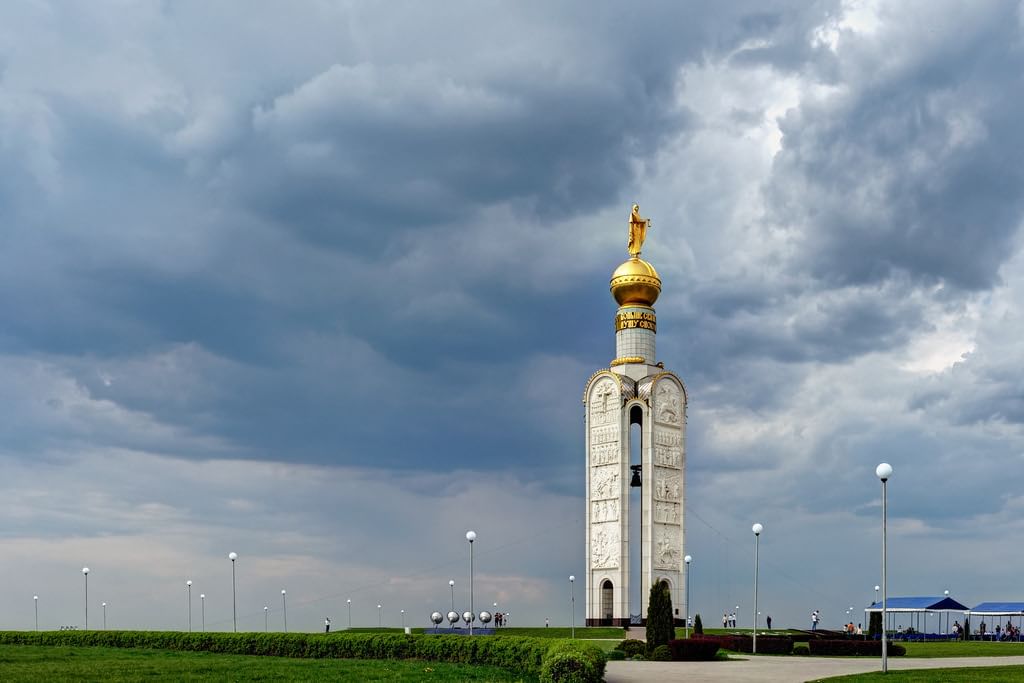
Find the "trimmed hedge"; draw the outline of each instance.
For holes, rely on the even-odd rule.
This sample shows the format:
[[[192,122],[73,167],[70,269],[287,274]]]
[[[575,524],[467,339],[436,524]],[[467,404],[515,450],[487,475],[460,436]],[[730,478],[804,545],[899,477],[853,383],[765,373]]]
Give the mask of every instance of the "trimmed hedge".
[[[825,656],[881,656],[881,640],[835,639],[833,640],[812,640],[808,642],[810,654]],[[904,656],[906,651],[903,646],[890,642],[887,649],[889,655],[898,656]]]
[[[670,641],[668,645],[672,661],[710,661],[715,659],[719,646],[716,640],[709,638],[694,638],[692,639],[677,639]]]
[[[723,649],[736,652],[753,653],[753,641],[752,637],[744,635],[702,635],[699,639],[714,641]],[[788,655],[792,653],[794,641],[790,636],[758,636],[758,654],[775,654]]]
[[[541,676],[543,680],[555,683],[596,683],[602,680],[605,666],[605,655],[594,645],[565,640],[511,636],[470,637],[447,635],[411,635],[387,633],[288,634],[282,633],[198,633],[143,631],[0,631],[0,645],[89,646],[211,652],[215,653],[310,658],[373,659],[407,659],[497,666],[514,672]]]
[[[667,644],[656,646],[649,654],[648,659],[652,661],[672,661],[670,649]]]

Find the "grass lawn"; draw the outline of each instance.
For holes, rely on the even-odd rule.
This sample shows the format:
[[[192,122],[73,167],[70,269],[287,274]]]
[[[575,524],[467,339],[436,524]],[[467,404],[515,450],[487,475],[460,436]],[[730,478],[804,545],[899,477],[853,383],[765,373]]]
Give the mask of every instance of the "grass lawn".
[[[977,641],[969,641],[967,642],[915,642],[901,643],[907,650],[906,657],[924,658],[982,656],[1003,656],[1024,655],[1024,643]]]
[[[912,671],[889,671],[886,675],[879,672],[821,679],[830,682],[843,682],[894,681],[902,683],[940,683],[987,682],[1024,681],[1024,667],[1016,666],[937,669]]]
[[[0,646],[0,681],[36,681],[58,682],[111,681],[122,683],[141,681],[298,681],[321,680],[382,681],[432,681],[445,682],[480,681],[507,682],[532,680],[496,667],[413,661],[383,661],[327,659],[303,659],[154,650],[87,647]]]

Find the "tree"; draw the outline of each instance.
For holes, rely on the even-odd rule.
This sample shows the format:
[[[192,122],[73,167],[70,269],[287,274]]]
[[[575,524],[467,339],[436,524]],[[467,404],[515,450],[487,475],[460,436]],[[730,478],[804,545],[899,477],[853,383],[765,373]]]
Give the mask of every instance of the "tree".
[[[701,617],[699,613],[697,613],[694,619],[694,624],[693,631],[694,635],[703,635],[703,629]]]
[[[666,583],[658,581],[651,587],[649,600],[646,630],[646,639],[648,652],[652,652],[657,647],[661,645],[667,645],[669,641],[674,640],[675,631],[671,595]]]
[[[878,636],[882,630],[882,621],[881,612],[877,611],[869,612],[869,625],[868,632],[871,637]]]

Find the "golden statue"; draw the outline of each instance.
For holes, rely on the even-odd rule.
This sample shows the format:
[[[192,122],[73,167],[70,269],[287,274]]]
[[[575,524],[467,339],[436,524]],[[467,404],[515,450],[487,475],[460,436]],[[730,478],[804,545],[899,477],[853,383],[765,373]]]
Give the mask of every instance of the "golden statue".
[[[629,225],[629,235],[627,249],[632,258],[638,258],[643,244],[645,240],[647,228],[649,227],[650,219],[640,217],[638,204],[633,204]]]

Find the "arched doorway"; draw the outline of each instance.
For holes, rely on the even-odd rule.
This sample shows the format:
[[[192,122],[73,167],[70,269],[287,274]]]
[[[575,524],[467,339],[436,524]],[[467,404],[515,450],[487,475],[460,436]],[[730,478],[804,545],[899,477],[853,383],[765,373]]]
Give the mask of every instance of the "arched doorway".
[[[605,580],[601,585],[600,611],[601,617],[604,620],[610,625],[613,618],[613,583],[609,580]]]

